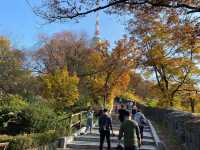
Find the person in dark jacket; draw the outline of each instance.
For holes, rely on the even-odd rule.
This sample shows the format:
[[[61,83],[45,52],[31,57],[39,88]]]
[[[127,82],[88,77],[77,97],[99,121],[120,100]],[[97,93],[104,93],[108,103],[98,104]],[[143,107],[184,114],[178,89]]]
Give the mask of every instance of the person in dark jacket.
[[[124,120],[126,111],[124,105],[122,104],[120,109],[118,110],[119,118],[120,122],[122,123]]]
[[[107,146],[108,150],[110,150],[111,146],[110,139],[110,131],[111,129],[113,135],[112,123],[111,119],[108,115],[107,113],[108,111],[109,110],[105,109],[104,108],[103,113],[100,117],[99,120],[99,124],[100,140],[100,145],[99,149],[102,150],[103,150],[103,146],[105,138],[106,137],[108,148]]]
[[[103,113],[104,108],[102,107],[101,107],[97,114],[97,117],[100,117]]]

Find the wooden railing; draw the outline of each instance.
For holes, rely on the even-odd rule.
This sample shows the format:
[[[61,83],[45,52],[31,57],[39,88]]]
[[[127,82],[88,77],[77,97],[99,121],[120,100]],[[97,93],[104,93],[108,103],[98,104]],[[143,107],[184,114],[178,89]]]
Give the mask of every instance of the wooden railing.
[[[60,124],[60,122],[63,126],[63,128],[67,128],[69,129],[69,133],[67,134],[71,135],[73,130],[71,129],[74,128],[76,126],[77,128],[81,128],[84,123],[85,125],[85,122],[87,118],[86,116],[87,112],[88,111],[81,111],[81,112],[73,114],[66,115],[64,118],[60,118],[56,120],[53,121],[55,122],[51,125],[56,125],[54,126],[54,130],[55,130],[59,129],[57,128],[57,124]],[[54,148],[53,144],[47,144],[49,145],[45,145],[38,147],[40,148],[30,149],[33,150],[53,150]],[[7,150],[9,143],[7,142],[5,143],[0,143],[0,150]]]
[[[74,114],[71,115],[70,120],[70,127],[73,127],[75,125],[80,124],[80,128],[81,126],[84,120],[85,122],[86,118],[86,114],[87,112],[86,111],[82,111],[82,112]],[[79,118],[77,120],[74,118]]]
[[[81,112],[73,114],[67,115],[66,117],[59,120],[58,121],[58,122],[62,121],[65,125],[66,123],[66,127],[70,129],[69,131],[71,132],[69,133],[70,135],[72,130],[71,129],[76,126],[80,126],[78,127],[81,128],[83,123],[85,123],[86,119],[86,117],[87,111],[81,111]]]

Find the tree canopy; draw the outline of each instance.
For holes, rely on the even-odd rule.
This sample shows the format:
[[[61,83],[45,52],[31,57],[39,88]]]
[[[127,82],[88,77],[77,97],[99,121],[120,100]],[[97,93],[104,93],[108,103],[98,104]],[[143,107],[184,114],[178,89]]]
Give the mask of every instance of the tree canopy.
[[[200,12],[200,1],[198,0],[98,0],[99,5],[98,3],[97,5],[97,1],[93,0],[68,0],[64,1],[60,0],[48,0],[40,1],[39,4],[32,3],[32,1],[31,0],[27,0],[28,4],[32,7],[35,14],[50,22],[61,21],[65,21],[68,19],[72,19],[84,16],[90,13],[106,9],[110,12],[120,13],[121,12],[139,11],[143,11],[147,9],[155,10],[166,9],[175,9],[179,11],[183,11],[187,13],[187,14]]]

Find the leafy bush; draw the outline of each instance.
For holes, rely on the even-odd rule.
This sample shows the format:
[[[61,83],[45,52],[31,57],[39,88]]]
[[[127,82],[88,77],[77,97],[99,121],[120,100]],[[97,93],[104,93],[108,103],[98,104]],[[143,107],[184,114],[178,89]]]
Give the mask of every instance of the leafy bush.
[[[148,101],[147,99],[147,106],[153,107],[157,107],[158,105],[158,101],[153,99],[149,99]]]
[[[52,128],[53,128],[53,123],[57,117],[56,113],[50,108],[47,105],[39,103],[37,104],[33,104],[28,107],[27,107],[18,113],[16,118],[15,120],[15,124],[18,128],[23,127],[21,130],[21,132],[42,132],[47,131]]]
[[[124,92],[120,97],[123,99],[128,100],[141,101],[141,98],[134,93],[134,91],[126,91],[128,92]]]
[[[1,128],[0,133],[3,134],[7,134],[16,135],[21,133],[42,132],[47,131],[50,129],[54,128],[54,123],[57,117],[57,115],[54,111],[54,110],[49,107],[45,104],[40,102],[33,104],[29,104],[29,105],[24,101],[23,101],[21,97],[17,96],[9,96],[9,101],[0,107],[0,126]]]
[[[9,142],[13,140],[13,136],[5,135],[0,135],[0,143],[7,142]]]
[[[23,109],[28,106],[28,103],[22,99],[23,98],[17,95],[9,95],[5,97],[2,100],[3,102],[1,106],[0,107],[0,124],[1,132],[3,132],[4,128],[6,128],[7,127],[9,122],[10,122],[15,118],[16,118],[18,112],[22,110]]]
[[[9,150],[25,150],[33,146],[33,140],[31,136],[32,135],[19,135],[15,137],[14,136],[11,142],[9,144]]]
[[[8,149],[11,150],[26,150],[32,148],[34,148],[51,143],[55,141],[55,139],[59,137],[59,135],[54,131],[46,131],[48,132],[33,134],[27,134],[15,136],[12,137],[12,139],[9,139],[10,143]],[[1,135],[0,138],[1,140]]]
[[[46,131],[52,127],[52,123],[56,120],[57,116],[55,112],[53,111],[54,110],[45,105],[37,104],[31,106],[25,110],[23,111],[26,113],[31,114],[31,123],[33,124],[33,128],[38,132]]]
[[[0,110],[3,114],[4,111],[9,112],[7,111],[12,112],[18,112],[24,108],[28,106],[28,103],[24,100],[23,99],[21,96],[17,95],[7,95],[9,96],[5,96],[1,101],[3,101],[2,105],[0,106]]]

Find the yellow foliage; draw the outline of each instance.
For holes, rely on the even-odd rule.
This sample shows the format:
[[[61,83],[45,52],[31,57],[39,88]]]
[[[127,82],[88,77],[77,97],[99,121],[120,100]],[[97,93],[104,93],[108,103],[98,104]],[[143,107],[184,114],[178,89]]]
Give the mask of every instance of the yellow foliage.
[[[136,95],[134,91],[127,91],[125,92],[121,95],[119,96],[122,97],[124,99],[126,99],[134,101],[140,102],[143,100],[137,95]]]
[[[54,74],[49,74],[42,76],[43,88],[43,96],[48,99],[53,100],[53,105],[55,105],[56,109],[63,109],[64,107],[68,107],[72,105],[78,100],[79,96],[78,86],[79,80],[77,76],[76,75],[70,76],[66,68],[61,70],[58,70],[53,73]]]
[[[200,47],[199,47],[195,49],[194,50],[195,53],[200,53]]]

